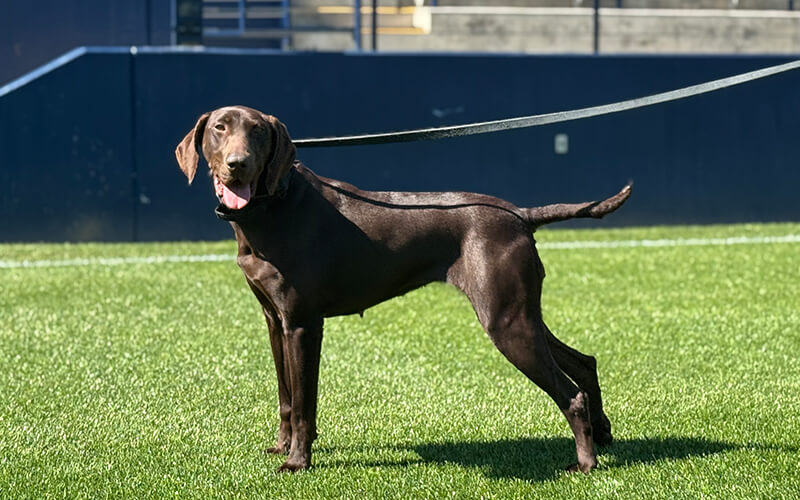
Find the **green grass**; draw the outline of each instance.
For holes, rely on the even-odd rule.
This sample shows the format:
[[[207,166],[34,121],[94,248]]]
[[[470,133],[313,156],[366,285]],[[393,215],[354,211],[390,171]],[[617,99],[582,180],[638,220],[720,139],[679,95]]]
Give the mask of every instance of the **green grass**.
[[[275,440],[278,419],[275,377],[263,319],[234,262],[138,264],[110,266],[0,269],[0,498],[208,497],[339,498],[797,498],[800,493],[800,264],[800,243],[564,250],[541,249],[547,272],[543,297],[545,320],[562,340],[598,358],[601,383],[617,441],[600,451],[600,468],[588,476],[562,473],[575,454],[566,422],[553,403],[500,356],[479,326],[466,299],[451,287],[434,284],[366,311],[366,315],[327,320],[322,358],[317,439],[312,470],[294,475],[275,474],[282,459],[260,453]],[[200,244],[116,245],[1,245],[0,261],[87,257],[236,253],[232,242]],[[800,234],[799,224],[596,230],[550,230],[537,233],[539,242]]]

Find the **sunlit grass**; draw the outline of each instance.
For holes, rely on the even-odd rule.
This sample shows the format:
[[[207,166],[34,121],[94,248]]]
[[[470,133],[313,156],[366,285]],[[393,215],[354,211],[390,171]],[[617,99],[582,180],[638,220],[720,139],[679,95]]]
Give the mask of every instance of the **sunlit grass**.
[[[575,458],[567,423],[553,403],[500,355],[480,328],[466,299],[451,287],[434,284],[366,311],[364,315],[327,320],[320,380],[319,431],[312,470],[291,476],[274,473],[282,459],[260,453],[274,441],[277,428],[276,384],[264,321],[234,262],[140,264],[0,270],[0,498],[171,497],[382,498],[796,498],[800,492],[797,467],[800,450],[800,290],[800,244],[540,250],[547,272],[543,297],[545,319],[560,339],[598,358],[601,383],[617,441],[600,452],[601,468],[588,476],[565,474],[561,469]],[[2,245],[0,261],[101,257],[235,253],[233,242],[138,245]],[[800,234],[800,224],[597,230],[550,230],[537,233],[537,241],[727,237]]]

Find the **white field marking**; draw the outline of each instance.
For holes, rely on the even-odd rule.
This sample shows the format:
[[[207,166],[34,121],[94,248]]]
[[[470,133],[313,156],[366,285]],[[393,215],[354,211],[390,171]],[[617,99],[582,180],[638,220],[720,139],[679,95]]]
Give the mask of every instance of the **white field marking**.
[[[538,247],[545,249],[561,249],[565,250],[580,249],[636,248],[673,247],[696,246],[724,246],[748,244],[758,245],[767,244],[800,243],[800,233],[782,236],[770,236],[752,237],[742,236],[723,238],[696,238],[674,239],[657,239],[602,241],[579,241],[545,242],[538,243]]]
[[[701,238],[642,240],[582,241],[570,241],[542,242],[538,243],[538,248],[560,250],[593,249],[673,247],[696,246],[725,246],[747,244],[773,244],[800,243],[800,233],[782,236],[774,236],[752,237],[741,236],[725,238]],[[56,260],[0,260],[0,269],[109,266],[145,264],[216,262],[234,262],[235,256],[231,254],[206,254],[204,255],[186,255],[131,257],[99,257]]]
[[[200,262],[219,262],[234,261],[235,256],[231,254],[207,254],[205,255],[183,255],[161,256],[129,257],[98,257],[57,260],[28,260],[16,261],[0,260],[0,269],[68,267],[115,266],[137,264],[187,263]]]

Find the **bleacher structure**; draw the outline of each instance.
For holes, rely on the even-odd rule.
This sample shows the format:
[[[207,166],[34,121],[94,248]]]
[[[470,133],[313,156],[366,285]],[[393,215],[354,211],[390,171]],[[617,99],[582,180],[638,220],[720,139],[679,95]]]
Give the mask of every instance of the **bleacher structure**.
[[[800,1],[790,0],[224,0],[202,0],[202,44],[211,46],[281,47],[288,50],[338,51],[343,50],[502,52],[549,53],[790,53],[800,53]]]

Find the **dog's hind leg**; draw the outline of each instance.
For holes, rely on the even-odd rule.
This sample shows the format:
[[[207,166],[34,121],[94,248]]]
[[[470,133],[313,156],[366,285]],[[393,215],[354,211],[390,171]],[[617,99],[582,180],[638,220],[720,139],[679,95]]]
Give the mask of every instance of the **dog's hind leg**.
[[[545,324],[548,342],[552,354],[556,362],[562,370],[588,394],[592,425],[594,442],[600,445],[606,445],[612,443],[611,424],[603,409],[601,391],[598,380],[596,358],[584,354],[577,350],[565,344],[553,335]]]
[[[553,357],[546,340],[546,328],[541,321],[530,320],[526,318],[502,328],[491,326],[486,329],[494,343],[510,362],[551,397],[565,416],[573,432],[576,448],[578,463],[568,470],[579,470],[586,473],[598,466],[592,439],[592,429],[589,406],[589,396],[569,379],[560,368]]]
[[[543,270],[531,240],[517,241],[499,248],[494,246],[473,247],[465,254],[467,258],[451,269],[448,280],[463,289],[471,301],[481,323],[495,345],[510,362],[551,397],[568,420],[574,436],[578,462],[568,469],[588,472],[597,466],[592,434],[588,395],[582,390],[561,370],[552,354],[548,340],[548,331],[541,318],[540,297]]]

